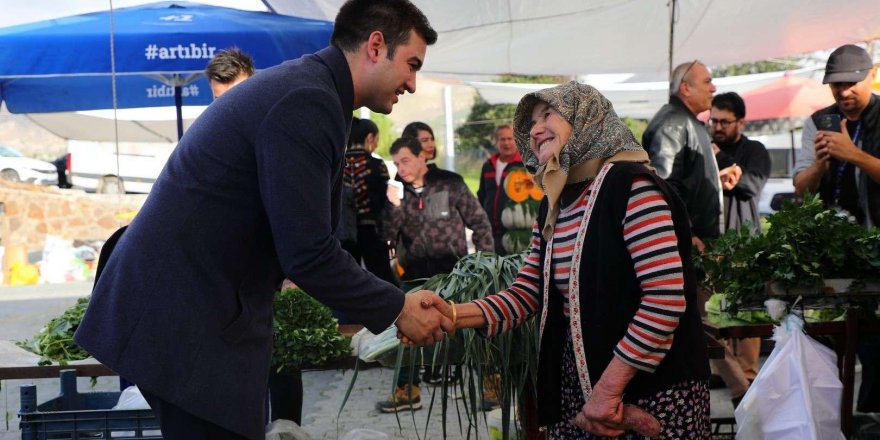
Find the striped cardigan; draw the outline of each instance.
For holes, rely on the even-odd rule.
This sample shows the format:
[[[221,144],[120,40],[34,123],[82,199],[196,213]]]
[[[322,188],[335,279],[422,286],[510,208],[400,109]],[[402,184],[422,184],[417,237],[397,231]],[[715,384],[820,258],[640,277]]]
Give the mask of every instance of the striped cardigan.
[[[541,314],[541,361],[540,389],[552,390],[559,372],[556,364],[561,360],[561,343],[566,329],[571,332],[583,391],[586,397],[613,355],[640,370],[626,390],[632,396],[644,395],[689,379],[708,378],[708,367],[696,303],[694,279],[690,261],[690,239],[686,214],[680,200],[661,180],[636,163],[620,163],[604,167],[600,175],[572,202],[563,207],[558,217],[552,240],[544,242],[538,233],[538,224],[533,230],[532,248],[515,282],[509,289],[476,301],[488,323],[485,333],[490,336],[517,326],[533,315]],[[539,400],[558,406],[558,398],[539,396]],[[674,350],[673,359],[663,362]],[[570,292],[570,286],[578,286],[575,292]],[[544,279],[552,279],[552,283],[544,284]]]

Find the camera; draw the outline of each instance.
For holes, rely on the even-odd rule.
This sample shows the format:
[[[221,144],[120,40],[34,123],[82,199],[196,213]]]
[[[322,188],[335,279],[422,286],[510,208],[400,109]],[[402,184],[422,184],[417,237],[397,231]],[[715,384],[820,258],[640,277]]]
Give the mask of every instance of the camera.
[[[828,114],[819,116],[817,127],[819,130],[826,131],[841,132],[841,119],[840,115],[836,114]]]

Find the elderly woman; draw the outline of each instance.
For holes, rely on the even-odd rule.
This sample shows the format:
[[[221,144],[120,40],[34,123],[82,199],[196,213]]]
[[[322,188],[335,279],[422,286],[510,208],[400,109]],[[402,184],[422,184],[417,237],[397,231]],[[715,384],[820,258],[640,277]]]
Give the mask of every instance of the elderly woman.
[[[539,384],[538,411],[540,425],[547,427],[550,439],[591,439],[601,437],[643,438],[642,433],[669,439],[709,438],[708,363],[696,300],[694,275],[691,263],[688,218],[680,198],[646,166],[648,156],[613,110],[610,102],[593,87],[573,82],[526,95],[519,103],[514,120],[516,140],[524,162],[546,194],[533,233],[531,251],[511,288],[469,303],[451,306],[432,304],[451,316],[459,328],[478,328],[489,337],[516,327],[535,314],[540,318]],[[642,419],[625,418],[626,413],[641,413]]]

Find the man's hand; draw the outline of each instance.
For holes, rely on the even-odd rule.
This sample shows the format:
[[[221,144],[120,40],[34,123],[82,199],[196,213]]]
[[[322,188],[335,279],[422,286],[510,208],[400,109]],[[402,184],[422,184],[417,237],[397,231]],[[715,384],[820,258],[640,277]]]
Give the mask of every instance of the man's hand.
[[[862,152],[852,141],[849,134],[845,123],[841,125],[841,132],[825,131],[818,131],[815,138],[815,153],[817,161],[823,159],[827,159],[829,156],[839,160],[850,162],[855,161]]]
[[[698,253],[702,254],[705,250],[705,245],[703,241],[698,237],[696,236],[692,236],[692,245],[697,249]]]
[[[738,183],[742,175],[742,168],[735,164],[731,166],[723,169],[719,171],[719,176],[721,180],[723,190],[731,191]]]
[[[404,343],[419,345],[430,345],[443,340],[445,333],[454,334],[455,328],[451,320],[441,312],[447,311],[443,304],[447,304],[440,297],[431,291],[423,290],[406,295],[404,306],[396,324],[399,331],[398,335]],[[420,304],[424,301],[435,307],[424,307]]]

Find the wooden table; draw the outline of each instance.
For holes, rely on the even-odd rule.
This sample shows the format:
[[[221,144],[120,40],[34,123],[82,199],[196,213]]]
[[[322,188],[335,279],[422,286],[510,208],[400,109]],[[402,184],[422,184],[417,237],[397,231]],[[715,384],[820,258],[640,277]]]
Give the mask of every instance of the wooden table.
[[[21,379],[58,378],[60,370],[72,369],[76,370],[79,377],[117,376],[118,374],[93,358],[71,362],[66,366],[54,365],[38,366],[39,356],[29,352],[17,346],[12,341],[0,340],[0,380]],[[353,369],[358,360],[354,356],[322,365],[319,369]],[[364,327],[360,325],[340,325],[340,332],[346,336],[352,336]],[[369,368],[373,365],[361,362],[360,369]]]
[[[0,380],[15,379],[58,378],[60,370],[71,369],[76,370],[78,376],[94,377],[103,376],[117,376],[115,372],[92,358],[81,361],[70,362],[67,366],[54,365],[38,366],[39,356],[29,352],[15,345],[10,341],[2,340],[0,344]]]
[[[840,377],[843,385],[843,393],[841,403],[841,428],[845,437],[849,439],[852,429],[852,421],[854,386],[854,376],[856,349],[859,333],[873,333],[880,332],[880,320],[859,320],[857,310],[852,309],[847,311],[847,317],[845,321],[807,323],[804,328],[807,334],[815,336],[825,335],[830,336],[834,339],[834,347],[836,352]],[[733,338],[770,337],[773,333],[773,324],[753,324],[726,326],[719,326],[709,322],[704,319],[703,324],[705,331],[717,338]]]

